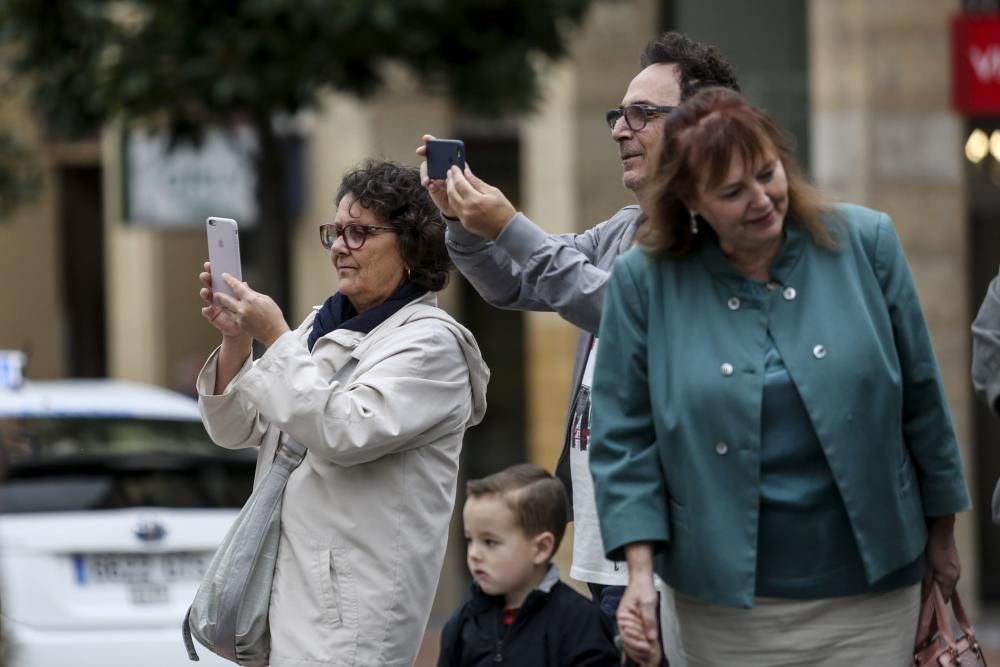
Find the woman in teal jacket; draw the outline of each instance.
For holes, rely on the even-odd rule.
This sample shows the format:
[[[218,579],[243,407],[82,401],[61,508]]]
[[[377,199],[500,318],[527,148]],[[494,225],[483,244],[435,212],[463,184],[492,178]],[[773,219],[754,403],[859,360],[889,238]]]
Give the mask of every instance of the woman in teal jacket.
[[[594,380],[591,467],[607,557],[628,560],[630,581],[618,615],[626,648],[634,658],[656,664],[653,568],[670,586],[663,641],[672,665],[910,664],[923,581],[936,581],[948,598],[959,576],[959,563],[953,535],[954,514],[969,507],[961,460],[943,386],[912,277],[896,233],[887,215],[857,206],[822,207],[800,173],[774,123],[732,91],[709,88],[667,115],[661,174],[663,185],[635,248],[618,259],[608,287]]]

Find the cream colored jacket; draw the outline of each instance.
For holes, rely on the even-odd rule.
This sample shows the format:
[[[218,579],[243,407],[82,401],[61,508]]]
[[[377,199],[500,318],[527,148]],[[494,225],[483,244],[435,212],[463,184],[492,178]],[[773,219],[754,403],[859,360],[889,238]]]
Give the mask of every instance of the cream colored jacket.
[[[215,443],[228,448],[260,447],[256,475],[258,482],[271,463],[282,430],[310,448],[302,464],[291,474],[284,498],[280,544],[273,583],[269,620],[272,641],[271,664],[276,667],[411,665],[415,659],[431,608],[444,557],[464,431],[483,418],[489,371],[471,334],[437,306],[431,292],[398,311],[368,334],[337,329],[318,341],[311,355],[305,346],[315,314],[309,316],[296,330],[282,335],[257,362],[248,362],[221,395],[213,395],[218,350],[212,354],[198,377],[199,402],[207,429]],[[353,359],[357,362],[336,380],[332,377]]]

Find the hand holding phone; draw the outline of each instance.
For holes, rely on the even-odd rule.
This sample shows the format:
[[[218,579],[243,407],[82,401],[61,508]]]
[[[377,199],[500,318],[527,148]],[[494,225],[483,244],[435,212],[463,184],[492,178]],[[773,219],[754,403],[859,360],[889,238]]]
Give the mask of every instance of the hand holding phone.
[[[426,141],[426,149],[427,171],[429,178],[437,180],[446,179],[447,173],[451,166],[457,166],[463,171],[465,167],[465,150],[463,141],[451,139],[431,139]]]
[[[206,221],[206,226],[208,242],[209,260],[211,264],[212,286],[213,292],[223,293],[234,297],[231,289],[222,278],[222,273],[229,273],[238,280],[242,281],[242,276],[237,221],[228,218],[210,217]]]

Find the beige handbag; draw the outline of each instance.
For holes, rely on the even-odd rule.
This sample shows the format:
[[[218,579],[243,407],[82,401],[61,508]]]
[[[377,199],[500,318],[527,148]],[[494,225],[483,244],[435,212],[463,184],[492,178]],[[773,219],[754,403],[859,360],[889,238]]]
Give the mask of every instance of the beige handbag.
[[[957,639],[953,633],[950,613],[937,584],[933,582],[930,594],[923,604],[920,615],[913,662],[913,667],[986,667],[985,659],[961,603],[957,589],[953,594],[951,601],[951,609],[962,633]]]

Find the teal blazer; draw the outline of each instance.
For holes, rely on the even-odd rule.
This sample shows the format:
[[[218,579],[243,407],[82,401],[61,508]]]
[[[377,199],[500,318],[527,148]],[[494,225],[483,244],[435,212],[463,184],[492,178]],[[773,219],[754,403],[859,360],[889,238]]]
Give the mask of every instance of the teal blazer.
[[[898,238],[887,215],[857,206],[839,205],[824,219],[841,244],[838,250],[820,249],[800,225],[787,220],[784,244],[771,269],[783,297],[757,301],[736,295],[743,277],[732,268],[715,242],[707,242],[693,255],[681,260],[657,260],[637,246],[617,260],[606,294],[593,387],[591,465],[604,544],[609,558],[621,560],[625,544],[651,541],[657,554],[657,572],[676,590],[711,603],[737,607],[753,606],[757,550],[762,395],[768,330],[805,405],[845,505],[870,584],[918,558],[926,546],[926,517],[954,513],[970,508],[961,459],[944,389],[913,279]]]

